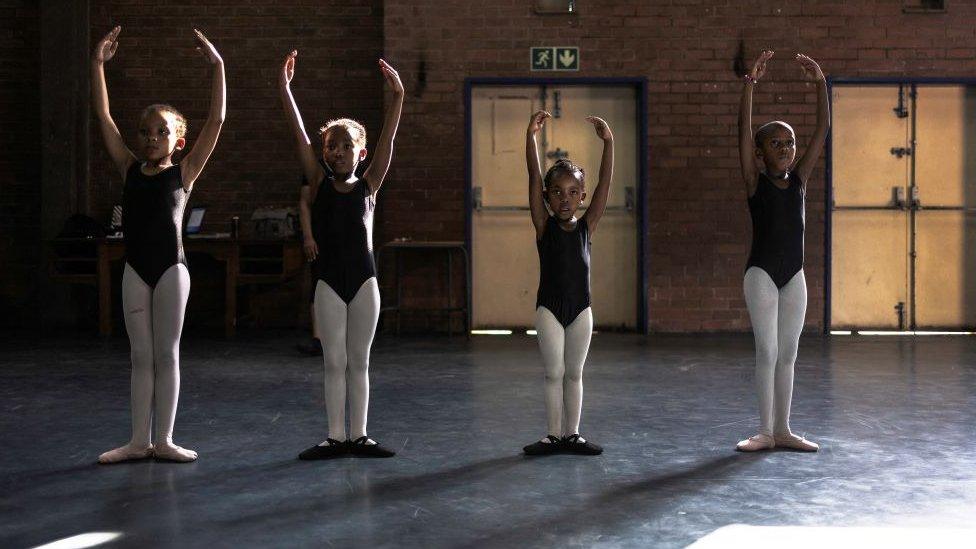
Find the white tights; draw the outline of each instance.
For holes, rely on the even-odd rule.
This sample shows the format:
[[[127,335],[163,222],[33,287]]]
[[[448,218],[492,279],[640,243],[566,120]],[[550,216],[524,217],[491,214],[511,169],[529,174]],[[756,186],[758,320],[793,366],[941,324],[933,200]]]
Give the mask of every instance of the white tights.
[[[536,312],[536,323],[537,337],[545,369],[545,395],[548,425],[548,434],[559,436],[568,436],[579,433],[583,392],[582,373],[592,334],[593,319],[590,307],[580,313],[570,325],[564,328],[552,313],[541,305]]]
[[[185,265],[175,264],[165,271],[154,289],[149,287],[130,266],[126,263],[122,281],[122,300],[125,324],[131,346],[131,385],[132,439],[130,444],[134,446],[149,446],[153,442],[171,444],[180,386],[179,359],[179,345],[190,288],[189,274]],[[152,420],[155,420],[155,432],[151,439]]]
[[[350,420],[350,438],[355,439],[366,436],[366,429],[369,394],[368,364],[371,344],[374,337],[380,309],[380,297],[376,277],[369,279],[360,287],[352,301],[347,305],[330,286],[321,280],[317,282],[313,306],[317,331],[322,344],[325,367],[325,398],[329,427],[329,438],[341,441],[346,440],[345,413],[348,393]]]
[[[803,270],[799,271],[782,289],[778,288],[768,274],[762,268],[750,267],[744,276],[744,293],[755,337],[756,357],[756,377],[760,410],[760,433],[767,435],[785,435],[790,433],[789,419],[793,386],[794,367],[800,335],[803,327],[807,302],[807,289]]]

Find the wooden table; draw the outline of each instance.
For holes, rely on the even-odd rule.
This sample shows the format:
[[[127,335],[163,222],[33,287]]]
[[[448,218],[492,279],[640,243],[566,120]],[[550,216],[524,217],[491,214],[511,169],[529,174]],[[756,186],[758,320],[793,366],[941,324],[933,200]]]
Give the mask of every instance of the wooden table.
[[[200,239],[184,238],[183,242],[185,253],[198,252],[207,254],[224,263],[226,267],[225,286],[225,312],[224,319],[225,335],[229,338],[235,335],[237,315],[237,290],[240,283],[284,281],[304,271],[306,264],[300,242],[291,240],[238,240],[227,238]],[[99,333],[104,336],[112,334],[112,287],[111,262],[123,260],[124,252],[124,245],[121,239],[108,239],[104,238],[97,241],[97,280],[99,307]],[[276,245],[282,246],[281,260],[282,264],[281,272],[276,274],[249,274],[241,272],[242,250],[248,247]],[[262,259],[245,257],[243,261],[262,261]]]

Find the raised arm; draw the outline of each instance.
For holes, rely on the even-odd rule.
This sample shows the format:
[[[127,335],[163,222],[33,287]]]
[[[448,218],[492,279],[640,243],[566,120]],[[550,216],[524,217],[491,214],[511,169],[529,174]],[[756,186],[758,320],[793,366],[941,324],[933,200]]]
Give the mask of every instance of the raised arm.
[[[134,155],[125,144],[115,123],[110,114],[108,93],[104,73],[104,63],[110,60],[114,55],[118,47],[118,36],[122,27],[117,26],[97,44],[92,56],[91,69],[92,106],[95,113],[104,142],[115,167],[124,180],[128,167],[137,160]]]
[[[818,99],[817,118],[817,125],[813,136],[805,152],[799,161],[795,169],[798,176],[806,184],[818,160],[823,148],[830,125],[830,111],[828,94],[825,78],[818,64],[808,56],[801,54],[797,54],[796,59],[800,64],[806,78],[816,82]]]
[[[386,81],[393,91],[393,97],[391,103],[388,107],[382,130],[373,159],[364,174],[366,180],[370,188],[371,193],[376,193],[382,185],[390,165],[393,151],[393,144],[401,114],[404,95],[404,89],[397,71],[384,60],[380,58],[379,65]]]
[[[542,236],[549,215],[545,203],[543,192],[543,174],[539,160],[539,154],[536,136],[543,129],[546,119],[551,117],[550,113],[540,110],[533,114],[528,125],[526,136],[526,160],[529,183],[529,201],[531,216],[536,232],[537,239]]]
[[[599,181],[593,193],[589,206],[584,215],[589,232],[592,235],[604,213],[609,199],[613,173],[614,153],[613,135],[606,121],[597,117],[589,116],[585,119],[593,124],[597,135],[604,143],[599,174]]]
[[[290,83],[294,75],[297,50],[294,50],[285,57],[279,76],[279,87],[282,103],[286,116],[295,139],[304,175],[311,186],[316,187],[324,175],[324,171],[317,159],[307,134],[299,111],[290,88]]]
[[[198,44],[197,49],[213,66],[213,75],[210,108],[208,117],[194,146],[184,158],[181,164],[181,170],[184,188],[189,191],[200,174],[214,149],[224,121],[226,112],[226,91],[224,67],[223,60],[211,42],[198,29],[194,29],[194,34]]]
[[[741,172],[748,196],[751,197],[755,191],[757,183],[757,175],[755,153],[755,145],[752,124],[752,98],[754,86],[765,73],[767,61],[773,56],[774,52],[765,49],[756,60],[749,74],[745,76],[740,104],[739,123],[739,147]]]

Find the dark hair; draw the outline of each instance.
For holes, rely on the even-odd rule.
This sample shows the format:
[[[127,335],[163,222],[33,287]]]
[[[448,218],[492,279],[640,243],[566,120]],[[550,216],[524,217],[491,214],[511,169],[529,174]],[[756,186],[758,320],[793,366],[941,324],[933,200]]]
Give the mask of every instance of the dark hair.
[[[561,159],[548,169],[544,177],[544,181],[543,190],[548,189],[552,181],[557,178],[564,175],[569,175],[577,179],[580,185],[585,188],[585,174],[583,168],[575,164],[571,161],[567,159]]]
[[[755,134],[754,138],[755,146],[760,149],[763,145],[763,142],[778,128],[783,128],[787,130],[795,136],[795,132],[789,124],[783,121],[771,121],[759,127]]]

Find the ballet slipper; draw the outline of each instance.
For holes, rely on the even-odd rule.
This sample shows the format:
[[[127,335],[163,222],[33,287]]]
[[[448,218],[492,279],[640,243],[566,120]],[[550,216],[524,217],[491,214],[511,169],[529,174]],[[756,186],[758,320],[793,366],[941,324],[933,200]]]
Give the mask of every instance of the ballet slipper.
[[[772,436],[761,433],[741,441],[736,445],[736,450],[744,452],[753,452],[775,448],[776,442]]]
[[[98,459],[98,463],[103,464],[112,464],[135,460],[145,459],[151,457],[154,449],[152,445],[144,446],[136,446],[131,443],[124,446],[108,451],[100,455]]]
[[[800,436],[791,433],[787,433],[782,435],[777,434],[774,438],[775,445],[779,447],[783,447],[806,452],[815,452],[819,450],[819,445]]]
[[[183,463],[195,461],[198,456],[197,452],[177,446],[171,442],[165,442],[163,443],[157,443],[153,451],[153,456],[157,459],[167,461],[178,462]]]

